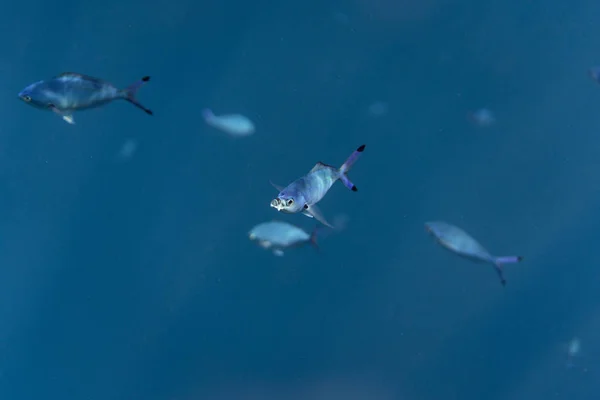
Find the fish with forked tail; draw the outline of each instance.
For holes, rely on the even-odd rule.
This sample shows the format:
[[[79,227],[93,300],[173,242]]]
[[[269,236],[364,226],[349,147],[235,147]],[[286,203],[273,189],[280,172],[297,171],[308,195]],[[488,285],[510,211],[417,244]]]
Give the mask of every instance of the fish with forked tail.
[[[73,112],[77,111],[99,107],[118,99],[126,100],[152,116],[153,112],[137,101],[136,94],[141,87],[150,80],[150,76],[146,76],[124,89],[119,89],[110,83],[94,77],[72,72],[65,72],[50,79],[36,82],[28,86],[19,93],[18,97],[26,103],[39,109],[52,111],[63,118],[67,123],[74,124]]]
[[[503,264],[510,263],[516,263],[522,261],[523,256],[504,256],[500,257],[491,255],[487,250],[472,237],[463,230],[457,227],[442,221],[425,222],[425,228],[436,240],[440,245],[458,255],[476,262],[485,262],[493,265],[500,279],[502,285],[506,286],[506,281],[503,274]]]
[[[316,205],[327,193],[332,186],[337,180],[341,180],[346,187],[353,191],[357,191],[357,187],[351,182],[347,175],[348,172],[364,150],[366,145],[362,144],[353,152],[339,169],[329,165],[319,162],[313,167],[309,173],[302,177],[297,179],[284,188],[275,184],[271,183],[274,187],[280,191],[277,197],[271,201],[270,206],[282,212],[289,213],[296,213],[301,212],[309,217],[313,217],[325,225],[333,228],[333,226],[327,222]]]

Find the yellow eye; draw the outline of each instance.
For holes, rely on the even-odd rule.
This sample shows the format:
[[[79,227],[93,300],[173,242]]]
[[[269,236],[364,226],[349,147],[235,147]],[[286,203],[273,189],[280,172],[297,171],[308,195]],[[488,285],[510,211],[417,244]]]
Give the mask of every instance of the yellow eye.
[[[289,199],[287,202],[288,207],[289,206],[293,205],[294,201],[293,199]]]
[[[29,102],[31,101],[31,97],[26,95],[24,97],[23,95],[23,99],[25,102]]]

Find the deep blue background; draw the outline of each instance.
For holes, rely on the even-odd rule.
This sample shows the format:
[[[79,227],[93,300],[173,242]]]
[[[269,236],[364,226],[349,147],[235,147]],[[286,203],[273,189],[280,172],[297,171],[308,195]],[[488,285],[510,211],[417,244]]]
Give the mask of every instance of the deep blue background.
[[[34,1],[5,3],[1,14],[0,105],[0,398],[9,400],[258,399],[462,399],[597,399],[599,316],[600,88],[586,74],[587,67],[600,62],[599,2],[411,0],[277,1],[110,0],[101,2]],[[300,215],[278,215],[268,205],[275,192],[268,180],[284,184],[305,173],[318,161],[339,165],[362,142],[368,147],[350,174],[360,191],[354,194],[337,184],[320,205],[326,216],[348,215],[348,228],[323,240],[321,255],[306,247],[277,258],[247,240],[247,231],[256,223],[278,217],[310,229],[315,222]],[[25,106],[15,95],[28,83],[70,70],[104,78],[123,88],[146,74],[153,80],[139,92],[139,101],[156,112],[151,118],[125,102],[74,115],[78,125],[70,126],[53,114]],[[424,232],[423,222],[439,218],[463,227],[497,255],[523,254],[525,262],[507,268],[508,286],[503,290],[491,268],[469,263],[438,248]],[[203,107],[245,114],[257,124],[256,135],[236,142],[205,126],[199,115]],[[467,111],[486,106],[496,113],[498,123],[480,130],[466,120]],[[583,350],[576,369],[565,369],[565,345],[574,335],[582,338]],[[133,159],[120,161],[116,154],[128,139],[139,143]],[[388,115],[373,119],[366,111],[376,100],[388,103]]]

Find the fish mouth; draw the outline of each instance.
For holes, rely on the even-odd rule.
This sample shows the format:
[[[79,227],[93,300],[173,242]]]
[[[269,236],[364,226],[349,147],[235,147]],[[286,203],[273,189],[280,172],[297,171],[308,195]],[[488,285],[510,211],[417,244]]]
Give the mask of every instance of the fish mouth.
[[[276,209],[279,211],[281,211],[284,207],[284,205],[280,198],[276,198],[272,200],[270,204],[271,207]]]

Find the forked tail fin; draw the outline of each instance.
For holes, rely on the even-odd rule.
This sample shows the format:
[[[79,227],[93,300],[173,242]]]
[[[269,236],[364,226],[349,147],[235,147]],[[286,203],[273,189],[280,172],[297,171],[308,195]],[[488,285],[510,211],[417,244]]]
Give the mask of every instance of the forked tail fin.
[[[357,187],[351,182],[347,175],[347,174],[353,165],[358,159],[361,154],[364,150],[366,146],[364,144],[360,146],[353,152],[339,169],[339,178],[345,186],[349,189],[353,191],[358,191]]]
[[[141,109],[150,115],[153,115],[153,112],[145,107],[137,101],[136,95],[140,88],[146,83],[150,80],[150,76],[146,76],[129,86],[123,90],[124,95],[124,99]]]
[[[500,265],[510,263],[517,263],[521,261],[522,261],[523,257],[521,256],[504,256],[502,257],[496,257],[494,261],[498,265]]]
[[[500,257],[496,257],[493,259],[495,268],[498,274],[501,281],[501,283],[504,287],[506,285],[506,281],[504,277],[503,270],[502,265],[503,267],[503,264],[520,262],[523,258],[522,256],[504,256]]]

